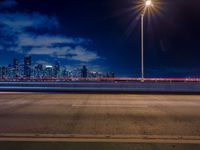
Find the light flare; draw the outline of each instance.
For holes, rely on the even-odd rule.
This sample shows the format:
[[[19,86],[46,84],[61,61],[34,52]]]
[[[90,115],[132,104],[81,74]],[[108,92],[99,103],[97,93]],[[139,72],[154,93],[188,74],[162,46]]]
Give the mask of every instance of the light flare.
[[[148,7],[152,5],[152,1],[150,0],[146,0],[145,5]]]
[[[159,14],[161,12],[161,8],[160,10],[162,4],[162,0],[139,0],[133,8],[133,10],[137,11],[140,15],[143,11],[144,13],[144,10],[148,12],[148,14],[152,14],[151,15],[155,14]]]

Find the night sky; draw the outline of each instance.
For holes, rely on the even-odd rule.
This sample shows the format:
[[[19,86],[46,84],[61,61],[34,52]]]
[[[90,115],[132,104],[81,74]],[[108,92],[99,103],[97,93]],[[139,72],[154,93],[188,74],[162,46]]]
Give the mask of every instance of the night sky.
[[[91,70],[104,72],[109,71],[113,71],[119,77],[140,77],[140,12],[136,9],[138,2],[144,0],[50,0],[0,0],[0,65],[9,65],[14,57],[18,58],[22,60],[24,56],[31,55],[33,59],[33,64],[41,63],[44,64],[53,64],[57,59],[61,64],[69,69],[85,65]],[[161,10],[150,13],[146,13],[145,20],[145,71],[146,77],[189,77],[194,74],[200,77],[200,0],[155,0],[154,5],[158,4]]]

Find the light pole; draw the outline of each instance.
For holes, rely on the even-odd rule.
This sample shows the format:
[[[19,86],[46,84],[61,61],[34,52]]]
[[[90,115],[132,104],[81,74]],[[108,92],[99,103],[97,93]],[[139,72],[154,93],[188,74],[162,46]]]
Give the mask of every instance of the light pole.
[[[144,17],[147,9],[153,6],[152,4],[152,0],[145,0],[144,6],[145,5],[143,12],[141,14],[141,82],[144,82]]]

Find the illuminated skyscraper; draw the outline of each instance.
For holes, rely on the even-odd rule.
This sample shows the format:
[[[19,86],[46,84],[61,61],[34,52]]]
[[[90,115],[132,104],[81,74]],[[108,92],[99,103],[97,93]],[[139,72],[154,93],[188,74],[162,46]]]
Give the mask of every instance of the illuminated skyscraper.
[[[0,65],[0,78],[2,78],[2,67]]]
[[[15,58],[13,60],[13,77],[18,77],[19,75],[19,60]]]
[[[8,75],[8,68],[3,66],[2,69],[2,77],[7,77]]]
[[[87,70],[86,66],[82,66],[84,67],[81,69],[81,77],[83,78],[87,78],[88,76],[88,68]]]
[[[37,64],[34,68],[34,77],[40,78],[44,76],[44,74],[43,65],[41,64]]]
[[[24,76],[27,77],[31,77],[31,56],[26,56],[28,57],[24,57]]]
[[[60,73],[60,63],[57,61],[55,61],[55,66],[54,64],[53,70],[54,74],[53,72],[54,75],[52,76],[57,77],[59,77]]]
[[[46,77],[50,78],[53,77],[53,66],[49,65],[46,65],[45,68],[44,72],[45,76]]]

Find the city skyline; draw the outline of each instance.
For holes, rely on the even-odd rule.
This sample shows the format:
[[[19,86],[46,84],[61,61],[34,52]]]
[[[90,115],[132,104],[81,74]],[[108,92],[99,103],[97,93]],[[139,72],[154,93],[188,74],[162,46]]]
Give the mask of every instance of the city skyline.
[[[86,66],[84,64],[82,67],[78,66],[73,68],[69,68],[65,66],[62,66],[59,61],[55,61],[54,64],[45,64],[39,63],[33,64],[32,62],[32,58],[29,54],[29,56],[25,56],[23,60],[17,59],[18,58],[13,58],[11,63],[5,66],[0,66],[0,79],[16,79],[25,78],[29,79],[33,78],[37,79],[48,78],[54,78],[58,79],[65,78],[114,78],[115,76],[114,72],[99,72],[92,70]]]
[[[31,55],[33,63],[53,64],[57,60],[64,66],[71,68],[78,66],[87,66],[98,72],[115,72],[116,77],[140,77],[140,13],[136,8],[138,2],[143,0],[128,0],[124,2],[120,0],[96,0],[92,1],[86,0],[85,1],[79,0],[72,1],[60,0],[59,1],[49,0],[45,2],[37,0],[1,0],[0,5],[0,65],[5,66],[9,64],[9,60],[13,58],[23,59],[24,56]],[[187,77],[194,76],[200,77],[199,70],[200,56],[199,47],[200,31],[199,27],[200,23],[198,19],[200,13],[198,7],[200,2],[196,0],[187,1],[175,0],[172,2],[160,0],[160,5],[162,5],[162,11],[145,16],[145,43],[144,47],[145,57],[145,73],[146,77]],[[189,74],[193,71],[195,75]]]

